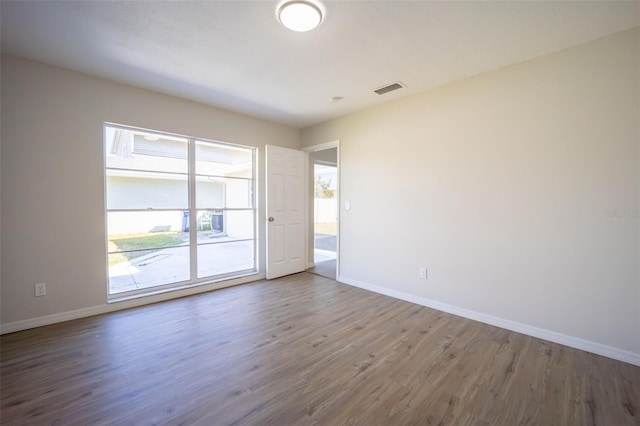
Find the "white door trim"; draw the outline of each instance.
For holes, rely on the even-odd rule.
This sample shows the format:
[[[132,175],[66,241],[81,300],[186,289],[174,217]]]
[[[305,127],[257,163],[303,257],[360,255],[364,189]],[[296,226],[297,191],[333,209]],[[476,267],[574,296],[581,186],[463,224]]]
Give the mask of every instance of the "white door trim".
[[[338,148],[340,144],[340,140],[335,140],[333,141],[332,141],[320,144],[304,147],[300,150],[307,152],[315,152],[333,148]],[[339,153],[339,149],[338,149],[338,153]]]
[[[337,167],[337,176],[338,198],[337,202],[338,206],[337,213],[338,217],[337,222],[336,261],[336,281],[340,274],[340,239],[342,199],[341,164],[340,140],[335,140],[324,143],[303,147],[301,151],[310,152],[315,152],[335,148],[337,152],[337,159],[336,163]],[[309,244],[307,244],[307,254],[308,264],[313,263],[313,252],[309,253]],[[310,173],[307,173],[307,179],[310,179]],[[312,228],[307,231],[310,235]],[[308,209],[310,215],[313,211]],[[307,188],[309,187],[310,183],[307,183]],[[310,200],[307,200],[307,205],[309,204]],[[313,222],[313,217],[310,221]],[[312,194],[308,194],[309,197]]]

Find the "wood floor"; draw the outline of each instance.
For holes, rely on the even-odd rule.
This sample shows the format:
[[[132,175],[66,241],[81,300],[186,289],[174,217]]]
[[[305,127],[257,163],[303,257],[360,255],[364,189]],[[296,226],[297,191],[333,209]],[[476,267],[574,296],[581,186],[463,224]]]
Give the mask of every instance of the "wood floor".
[[[336,259],[331,259],[333,260],[328,260],[321,262],[316,263],[314,267],[307,270],[307,272],[318,275],[328,278],[335,279],[337,275],[336,272]]]
[[[303,273],[272,281],[250,284],[158,304],[6,335],[1,338],[2,425],[188,425],[352,425],[640,425],[640,368],[341,284],[316,275]]]

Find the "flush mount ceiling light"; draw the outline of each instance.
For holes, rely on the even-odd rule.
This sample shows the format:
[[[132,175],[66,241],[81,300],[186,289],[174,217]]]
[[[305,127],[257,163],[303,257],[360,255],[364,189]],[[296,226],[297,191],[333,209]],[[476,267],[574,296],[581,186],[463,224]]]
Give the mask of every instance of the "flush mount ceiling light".
[[[322,20],[322,11],[315,3],[305,0],[294,0],[283,3],[278,10],[278,19],[284,26],[293,31],[302,32],[310,31],[318,26]]]

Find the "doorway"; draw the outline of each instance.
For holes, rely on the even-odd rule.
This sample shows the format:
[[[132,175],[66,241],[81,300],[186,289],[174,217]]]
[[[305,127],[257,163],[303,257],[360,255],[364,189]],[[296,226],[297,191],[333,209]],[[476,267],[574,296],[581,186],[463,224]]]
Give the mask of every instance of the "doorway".
[[[309,258],[310,262],[308,272],[336,280],[338,275],[339,225],[339,178],[338,151],[337,142],[331,146],[324,145],[314,148],[309,154],[310,172],[312,184],[310,191],[310,231]]]

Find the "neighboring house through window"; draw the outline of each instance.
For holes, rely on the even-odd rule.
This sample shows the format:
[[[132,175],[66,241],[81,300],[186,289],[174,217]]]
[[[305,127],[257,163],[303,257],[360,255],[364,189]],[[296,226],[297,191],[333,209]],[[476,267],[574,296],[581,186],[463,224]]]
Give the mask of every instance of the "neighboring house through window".
[[[108,244],[109,295],[118,297],[231,278],[256,272],[255,148],[110,124],[105,124],[105,155],[106,209]]]

